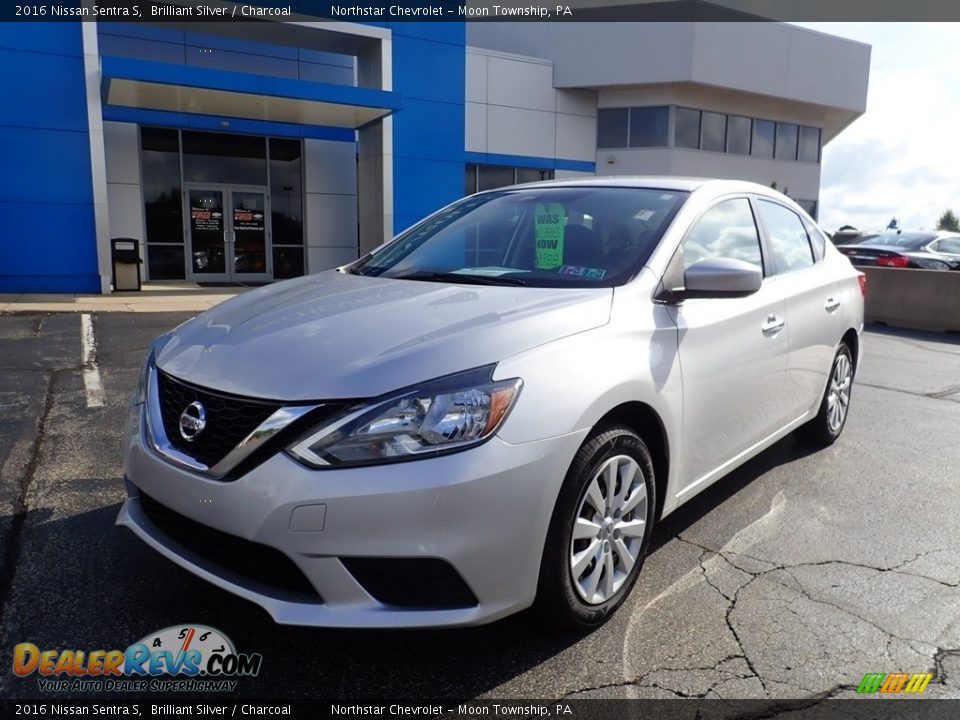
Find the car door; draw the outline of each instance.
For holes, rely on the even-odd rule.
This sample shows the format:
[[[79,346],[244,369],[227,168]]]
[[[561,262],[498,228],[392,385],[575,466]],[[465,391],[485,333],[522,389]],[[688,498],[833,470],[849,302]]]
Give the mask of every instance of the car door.
[[[815,227],[807,223],[792,209],[772,199],[758,198],[756,204],[761,227],[775,272],[785,297],[785,320],[789,330],[789,358],[780,400],[788,411],[787,422],[797,419],[819,406],[838,343],[844,332],[844,305],[853,301],[850,281],[832,270],[830,264],[823,259],[824,253]],[[811,242],[811,232],[816,242]]]
[[[683,383],[683,418],[681,443],[682,483],[678,497],[718,477],[732,461],[779,429],[785,420],[779,396],[789,357],[784,298],[777,277],[765,277],[758,292],[742,298],[686,299],[669,307],[678,329],[678,351]],[[734,258],[754,263],[767,271],[753,210],[747,197],[729,197],[718,202],[704,212],[685,235],[667,273],[676,271],[675,263],[682,263],[683,270],[697,260],[712,257]]]

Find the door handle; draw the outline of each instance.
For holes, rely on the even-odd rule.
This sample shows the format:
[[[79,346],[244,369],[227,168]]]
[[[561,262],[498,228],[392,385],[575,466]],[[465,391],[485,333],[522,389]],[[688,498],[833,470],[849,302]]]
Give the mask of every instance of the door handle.
[[[767,335],[772,335],[777,333],[785,327],[785,320],[779,318],[775,315],[771,314],[767,318],[762,327],[762,332]]]
[[[832,312],[837,309],[841,305],[840,301],[830,296],[826,301],[824,307],[827,312]]]

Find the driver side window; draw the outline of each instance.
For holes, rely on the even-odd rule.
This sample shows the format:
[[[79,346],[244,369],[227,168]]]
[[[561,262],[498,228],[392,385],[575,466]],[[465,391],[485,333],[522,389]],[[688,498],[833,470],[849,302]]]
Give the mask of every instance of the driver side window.
[[[728,258],[741,260],[754,264],[762,269],[762,259],[759,236],[750,203],[746,198],[737,198],[720,202],[705,213],[688,232],[681,245],[683,257],[684,270],[697,261],[708,258]]]

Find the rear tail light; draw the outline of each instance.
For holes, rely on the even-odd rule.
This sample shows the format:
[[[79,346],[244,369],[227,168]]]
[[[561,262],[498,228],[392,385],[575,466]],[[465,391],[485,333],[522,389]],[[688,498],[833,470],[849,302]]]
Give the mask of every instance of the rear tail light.
[[[863,273],[858,273],[858,278],[861,294],[864,299],[866,297],[867,285],[867,276]]]
[[[909,264],[909,260],[906,256],[895,255],[891,256],[878,257],[876,261],[877,265],[881,266],[901,268],[906,268]]]

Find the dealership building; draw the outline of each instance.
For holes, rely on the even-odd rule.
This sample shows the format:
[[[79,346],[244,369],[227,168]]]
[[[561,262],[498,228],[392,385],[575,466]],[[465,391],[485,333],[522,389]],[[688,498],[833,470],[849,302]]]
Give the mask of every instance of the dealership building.
[[[329,269],[350,261],[449,202],[476,191],[535,180],[600,175],[653,174],[743,178],[783,190],[816,215],[823,147],[865,111],[870,46],[779,23],[350,22],[294,17],[281,22],[207,23],[182,20],[155,25],[114,22],[0,23],[0,61],[6,76],[5,100],[0,107],[0,137],[5,147],[0,187],[0,292],[111,292],[111,238],[131,238],[139,245],[144,281],[265,282]]]

